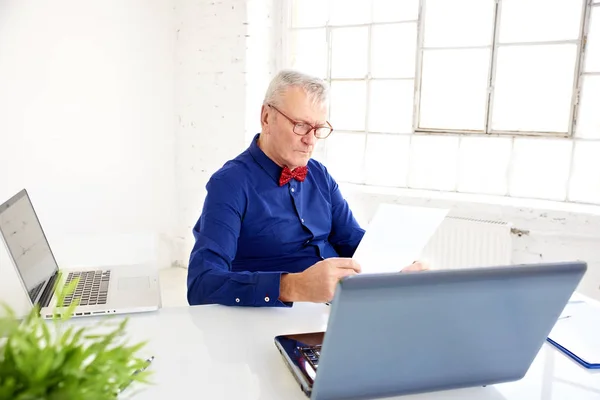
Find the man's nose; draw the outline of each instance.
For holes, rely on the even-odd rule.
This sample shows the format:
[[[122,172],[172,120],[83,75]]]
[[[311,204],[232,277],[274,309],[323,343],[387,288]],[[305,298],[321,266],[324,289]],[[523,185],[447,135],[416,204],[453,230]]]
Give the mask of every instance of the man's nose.
[[[318,139],[316,138],[315,133],[315,129],[313,129],[305,135],[303,137],[303,142],[308,145],[315,145]]]

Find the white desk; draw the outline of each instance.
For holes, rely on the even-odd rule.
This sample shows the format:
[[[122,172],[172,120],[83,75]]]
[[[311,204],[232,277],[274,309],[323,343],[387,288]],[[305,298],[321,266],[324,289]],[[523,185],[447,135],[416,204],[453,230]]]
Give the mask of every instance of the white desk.
[[[156,356],[152,366],[154,386],[143,387],[141,391],[134,394],[137,388],[132,385],[121,397],[138,400],[159,399],[273,399],[308,400],[285,365],[273,342],[274,336],[285,333],[304,332],[324,330],[330,308],[324,305],[298,303],[292,309],[244,308],[217,306],[201,306],[163,309],[158,312],[131,316],[128,327],[129,337],[134,340],[150,340],[147,350],[149,355]],[[600,399],[600,373],[583,369],[549,345],[545,344],[524,379],[513,383],[400,397],[407,400],[421,399],[434,400],[515,400],[550,399],[585,400]],[[87,324],[95,319],[78,319],[76,324]]]

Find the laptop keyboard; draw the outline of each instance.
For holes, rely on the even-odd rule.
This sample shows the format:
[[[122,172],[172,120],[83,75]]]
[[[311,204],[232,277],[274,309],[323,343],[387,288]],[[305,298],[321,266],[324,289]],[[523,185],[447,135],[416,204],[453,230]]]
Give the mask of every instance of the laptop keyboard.
[[[318,366],[321,350],[321,345],[315,345],[317,346],[301,347],[299,349],[300,352],[313,367],[316,370]]]
[[[40,283],[35,287],[29,291],[29,295],[32,302],[36,300],[38,295],[40,292],[45,282],[43,281]]]
[[[110,270],[103,271],[101,270],[94,270],[96,271],[74,272],[69,273],[65,285],[67,285],[75,279],[79,278],[77,286],[73,294],[70,295],[65,298],[62,307],[68,307],[75,299],[79,299],[79,305],[82,306],[103,305],[107,303],[107,299],[110,277]]]

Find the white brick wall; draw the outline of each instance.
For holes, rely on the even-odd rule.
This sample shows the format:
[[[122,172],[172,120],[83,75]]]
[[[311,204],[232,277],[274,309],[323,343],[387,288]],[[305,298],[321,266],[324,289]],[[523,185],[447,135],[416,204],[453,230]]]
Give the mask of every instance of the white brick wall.
[[[193,241],[191,230],[199,215],[205,194],[205,185],[211,175],[229,159],[235,156],[244,149],[246,114],[248,21],[246,0],[175,0],[176,32],[175,60],[176,148],[176,179],[178,199],[177,207],[179,216],[177,237],[180,257],[177,261],[186,266]]]
[[[248,144],[254,135],[260,131],[260,111],[265,91],[273,75],[277,69],[280,32],[279,13],[282,2],[278,0],[247,0],[247,7],[248,21],[246,63],[246,106],[248,111],[246,115],[246,143]]]

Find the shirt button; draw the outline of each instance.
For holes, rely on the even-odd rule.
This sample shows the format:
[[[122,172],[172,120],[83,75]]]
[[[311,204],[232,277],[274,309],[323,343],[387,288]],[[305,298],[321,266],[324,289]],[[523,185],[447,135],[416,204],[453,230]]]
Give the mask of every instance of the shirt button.
[[[268,297],[266,297],[264,298],[265,302],[269,302],[270,300],[270,298]]]
[[[239,303],[241,301],[239,300],[241,299],[237,298],[235,299],[236,303]]]
[[[295,189],[293,188],[291,188],[291,192],[294,193],[295,191]]]
[[[301,222],[304,223],[305,222],[304,219],[301,219]]]

